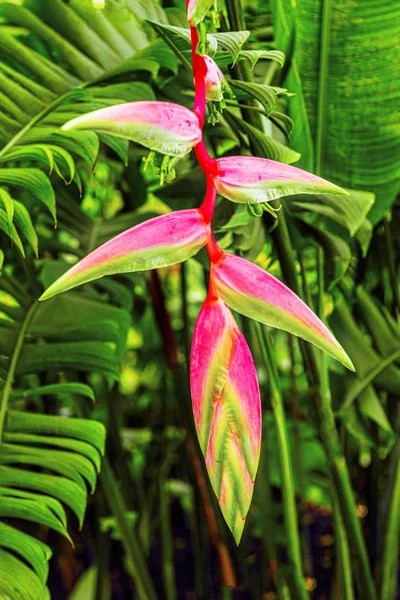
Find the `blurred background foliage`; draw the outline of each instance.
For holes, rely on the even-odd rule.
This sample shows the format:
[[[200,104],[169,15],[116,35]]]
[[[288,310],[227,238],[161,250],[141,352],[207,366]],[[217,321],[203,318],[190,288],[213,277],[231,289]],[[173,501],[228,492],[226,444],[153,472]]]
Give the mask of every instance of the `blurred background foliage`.
[[[219,199],[214,222],[220,247],[247,257],[283,280],[326,320],[357,367],[354,374],[282,332],[253,326],[242,317],[237,319],[254,353],[262,393],[264,430],[262,456],[251,509],[242,542],[237,548],[221,517],[205,473],[192,423],[187,368],[192,330],[207,290],[207,263],[202,254],[184,264],[152,272],[104,278],[38,305],[39,293],[80,258],[115,235],[159,213],[200,205],[205,188],[203,176],[191,154],[178,162],[173,180],[160,184],[159,157],[148,163],[144,149],[104,134],[60,131],[59,126],[80,113],[127,101],[161,99],[191,106],[193,98],[189,40],[182,0],[106,0],[104,9],[96,9],[90,0],[0,0],[0,348],[0,593],[11,600],[156,598],[353,599],[396,598],[400,520],[400,415],[399,238],[400,122],[400,8],[395,2],[313,0],[221,1],[221,26],[208,37],[209,52],[227,75],[233,95],[222,114],[217,106],[209,107],[210,124],[205,127],[205,142],[214,156],[251,153],[306,168],[349,189],[350,197],[298,196],[283,199],[278,217]]]

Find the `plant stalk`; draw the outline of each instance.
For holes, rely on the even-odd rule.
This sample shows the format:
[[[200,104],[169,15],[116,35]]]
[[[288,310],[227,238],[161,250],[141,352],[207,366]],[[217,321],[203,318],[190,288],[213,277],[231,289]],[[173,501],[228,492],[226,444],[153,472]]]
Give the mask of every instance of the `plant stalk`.
[[[350,552],[347,534],[342,515],[341,509],[333,482],[331,482],[331,493],[333,505],[333,519],[335,538],[335,547],[337,555],[337,561],[340,586],[340,598],[343,600],[354,600],[353,584],[351,562]]]
[[[126,517],[128,509],[122,496],[118,488],[118,483],[115,477],[107,456],[104,456],[102,464],[102,468],[99,477],[105,497],[110,508],[115,517],[121,537],[124,548],[127,555],[137,589],[140,600],[156,600],[157,598],[149,572],[141,550],[141,543],[134,528],[130,525]]]
[[[397,468],[393,488],[393,492],[391,495],[391,503],[385,532],[383,556],[382,563],[383,567],[382,582],[380,592],[380,600],[392,600],[396,595],[396,588],[398,576],[399,554],[400,524],[400,455],[397,462]]]
[[[314,399],[317,405],[319,421],[323,444],[328,458],[336,486],[346,528],[348,532],[359,590],[365,600],[376,600],[376,592],[369,563],[365,542],[359,520],[356,511],[355,500],[348,470],[343,454],[337,432],[328,389],[325,384],[325,378],[321,368],[319,358],[314,348],[303,342],[301,347],[304,360],[310,371]],[[272,233],[282,272],[284,279],[289,286],[300,298],[302,293],[298,278],[291,241],[284,211],[282,210],[279,217],[279,223]],[[231,27],[244,28],[242,7],[240,0],[225,0]],[[240,64],[243,80],[252,82],[253,76],[246,64]],[[259,121],[259,126],[262,127],[260,116],[250,110],[251,118]]]
[[[3,391],[0,401],[0,443],[1,443],[6,416],[16,370],[21,353],[23,348],[25,336],[27,332],[38,306],[38,302],[36,300],[28,310],[19,330],[11,357],[9,366],[4,384]]]
[[[376,593],[361,525],[356,510],[356,505],[348,469],[341,446],[336,426],[332,408],[329,388],[321,368],[316,349],[302,341],[301,346],[305,361],[310,369],[310,375],[313,386],[312,392],[316,403],[322,440],[329,463],[351,548],[357,584],[361,595],[367,600],[376,600]],[[279,242],[277,248],[279,258],[284,253],[281,265],[285,279],[290,280],[290,284],[293,290],[301,297],[301,289],[298,281],[294,261],[287,259],[293,255],[287,227],[281,229],[281,225],[275,229],[275,234]]]
[[[288,560],[291,568],[291,581],[294,597],[299,600],[306,600],[309,596],[306,589],[301,557],[301,547],[295,497],[295,491],[285,413],[279,386],[278,377],[274,366],[275,362],[268,336],[264,328],[258,322],[254,325],[259,341],[263,358],[266,365],[269,377],[271,400],[278,441],[278,449],[282,482],[283,509],[285,522]]]
[[[159,496],[161,537],[162,551],[162,566],[165,595],[165,600],[176,600],[177,596],[175,581],[173,544],[171,530],[170,500],[168,491],[166,489],[167,473],[169,466],[169,461],[167,461],[161,469],[159,480]]]
[[[390,283],[392,290],[393,297],[392,304],[392,315],[397,319],[400,312],[400,295],[399,284],[393,246],[393,240],[389,215],[386,215],[383,221],[386,245]]]

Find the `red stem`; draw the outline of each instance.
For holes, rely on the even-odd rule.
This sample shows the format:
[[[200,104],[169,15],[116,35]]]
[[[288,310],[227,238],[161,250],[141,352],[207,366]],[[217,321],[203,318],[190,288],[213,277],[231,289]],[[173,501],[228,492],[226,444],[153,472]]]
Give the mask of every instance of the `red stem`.
[[[203,55],[197,54],[197,49],[199,41],[198,33],[195,27],[190,27],[191,36],[192,58],[192,66],[194,78],[195,92],[195,97],[193,110],[198,114],[202,128],[204,123],[206,103],[206,80],[207,70]],[[206,150],[203,140],[195,149],[197,157],[201,167],[205,174],[214,172],[215,168],[215,162]]]
[[[190,28],[191,38],[192,60],[192,66],[194,78],[195,92],[195,97],[193,110],[198,114],[202,128],[204,123],[206,103],[206,82],[207,68],[203,56],[197,53],[197,49],[199,42],[199,37],[196,28],[191,26]],[[206,148],[203,139],[194,149],[199,163],[207,179],[207,187],[205,197],[200,209],[206,222],[210,223],[214,213],[216,201],[216,191],[214,183],[214,179],[217,169],[217,162],[211,157]],[[211,263],[215,264],[223,254],[216,242],[213,233],[207,245],[208,252]]]
[[[213,178],[210,174],[206,174],[206,178],[207,184],[205,197],[203,202],[199,209],[202,214],[204,219],[206,223],[210,223],[212,219],[215,208],[216,198],[216,189],[214,183]]]
[[[210,238],[207,243],[206,248],[208,252],[210,260],[210,261],[214,266],[219,261],[224,254],[224,253],[220,248],[216,242],[213,234],[212,232]]]

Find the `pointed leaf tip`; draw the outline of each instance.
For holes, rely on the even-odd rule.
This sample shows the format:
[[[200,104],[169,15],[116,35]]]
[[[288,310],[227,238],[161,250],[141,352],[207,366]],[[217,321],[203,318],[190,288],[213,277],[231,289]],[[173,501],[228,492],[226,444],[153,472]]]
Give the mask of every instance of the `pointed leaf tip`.
[[[192,111],[182,106],[173,103],[152,101],[144,101],[121,104],[94,111],[75,118],[67,122],[61,127],[61,131],[80,130],[92,130],[105,133],[130,140],[140,144],[154,151],[174,156],[183,156],[201,141],[202,134],[198,116]]]
[[[199,210],[195,209],[188,209],[159,216],[138,225],[122,233],[99,247],[69,270],[43,293],[39,300],[46,300],[55,295],[73,288],[84,283],[112,274],[148,270],[180,263],[197,253],[207,242],[210,235],[210,227],[204,220]]]
[[[213,266],[216,287],[224,301],[233,309],[246,316],[276,328],[281,329],[309,341],[353,371],[355,370],[351,360],[330,331],[303,301],[278,279],[254,264],[242,258],[226,253],[220,262]]]
[[[242,156],[217,159],[217,174],[214,181],[218,193],[234,202],[240,203],[255,202],[260,203],[269,202],[284,196],[299,194],[321,194],[326,193],[338,195],[350,195],[347,191],[317,176],[296,167],[270,160],[256,157]]]
[[[228,308],[220,298],[207,298],[202,308],[195,327],[191,352],[190,375],[193,411],[196,428],[201,448],[204,455],[208,473],[224,517],[238,544],[239,543],[251,501],[259,459],[261,442],[261,410],[260,395],[254,363],[249,349]]]

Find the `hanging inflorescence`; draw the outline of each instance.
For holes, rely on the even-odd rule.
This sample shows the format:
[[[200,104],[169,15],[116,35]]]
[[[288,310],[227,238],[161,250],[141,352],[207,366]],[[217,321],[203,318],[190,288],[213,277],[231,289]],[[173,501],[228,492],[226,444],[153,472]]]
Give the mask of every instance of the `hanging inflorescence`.
[[[195,88],[194,110],[166,102],[134,102],[101,109],[69,121],[62,129],[89,129],[129,139],[165,156],[161,164],[162,180],[173,178],[175,162],[193,148],[206,180],[206,193],[202,205],[197,209],[175,211],[140,224],[114,238],[91,253],[67,272],[42,295],[41,300],[108,274],[148,270],[183,262],[206,246],[210,262],[210,276],[208,296],[200,312],[194,331],[190,364],[190,376],[194,421],[211,482],[226,521],[235,538],[239,543],[251,501],[260,452],[261,438],[261,413],[260,396],[255,367],[249,348],[231,313],[230,308],[248,317],[289,332],[311,342],[351,369],[352,363],[332,334],[312,311],[289,289],[276,278],[247,260],[224,252],[217,245],[211,227],[217,193],[234,202],[248,204],[252,207],[268,206],[271,201],[293,193],[322,193],[347,194],[344,190],[314,175],[297,168],[266,159],[246,156],[212,158],[206,149],[203,133],[207,101],[223,103],[225,93],[229,88],[222,73],[212,58],[205,54],[206,44],[204,20],[215,3],[209,0],[189,0],[187,6],[192,48],[192,64]],[[215,109],[211,109],[211,122],[215,117]]]

